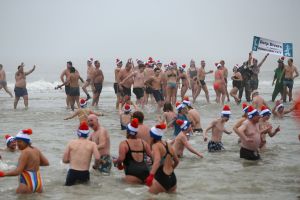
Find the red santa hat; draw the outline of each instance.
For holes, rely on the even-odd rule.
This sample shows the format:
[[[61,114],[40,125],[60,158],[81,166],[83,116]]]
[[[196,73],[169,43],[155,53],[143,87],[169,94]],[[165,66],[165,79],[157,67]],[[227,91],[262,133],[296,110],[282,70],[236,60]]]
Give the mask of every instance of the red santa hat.
[[[185,120],[183,120],[177,119],[176,122],[177,125],[181,127],[179,128],[184,131],[188,129],[190,127],[191,123],[189,121]]]
[[[187,106],[191,106],[191,103],[188,96],[184,96],[183,101],[182,103]]]
[[[121,60],[117,58],[116,61],[116,65],[118,65],[122,63],[122,60]]]
[[[124,106],[124,112],[128,112],[128,114],[131,110],[131,107],[129,103],[128,105],[127,102]]]
[[[260,116],[265,117],[263,116],[271,115],[271,112],[264,104],[261,108]]]
[[[177,111],[181,111],[181,108],[182,110],[185,106],[185,105],[179,102],[176,102],[176,109]]]
[[[15,141],[15,137],[12,136],[7,134],[8,135],[5,135],[6,142],[7,146],[12,142]]]
[[[83,108],[87,106],[87,101],[85,99],[81,98],[80,101],[80,107]]]
[[[223,109],[221,113],[222,118],[223,117],[225,117],[229,118],[231,114],[230,107],[228,105],[224,105]]]
[[[281,56],[278,60],[278,63],[283,63],[285,58],[283,55],[282,58]]]
[[[255,109],[251,104],[248,108],[248,119],[251,119],[256,116],[259,115],[259,111],[258,113],[257,109]]]
[[[150,129],[150,136],[156,140],[161,140],[162,136],[163,136],[164,132],[166,129],[166,124],[164,123],[160,124],[159,124],[155,126]]]
[[[89,128],[88,125],[86,121],[82,121],[80,124],[80,125],[77,131],[77,135],[80,137],[87,138],[89,134],[90,130],[89,132]]]
[[[186,67],[186,64],[182,64],[179,68],[180,71],[184,71]]]
[[[28,144],[31,142],[30,136],[32,133],[32,129],[25,129],[20,131],[19,131],[17,135],[16,136],[16,140],[21,140]]]
[[[138,121],[138,119],[137,118],[133,118],[131,122],[131,124],[130,122],[127,126],[127,134],[133,135],[134,136],[136,135],[138,130],[138,124],[139,126]]]
[[[248,107],[247,103],[243,102],[245,103],[242,103],[242,108],[244,113],[247,113],[248,111],[249,105]]]

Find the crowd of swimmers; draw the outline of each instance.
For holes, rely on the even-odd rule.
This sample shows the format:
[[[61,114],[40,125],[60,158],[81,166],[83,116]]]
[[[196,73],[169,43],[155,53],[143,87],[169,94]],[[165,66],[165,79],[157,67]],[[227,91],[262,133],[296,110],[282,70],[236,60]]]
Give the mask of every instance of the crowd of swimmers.
[[[166,66],[150,57],[146,63],[138,59],[135,67],[132,59],[128,60],[124,69],[122,69],[122,61],[117,58],[116,62],[114,90],[117,98],[116,107],[119,111],[120,129],[125,131],[126,137],[119,145],[119,155],[115,157],[111,155],[111,144],[109,130],[97,119],[104,114],[95,112],[87,107],[90,98],[92,98],[92,106],[98,106],[104,78],[99,61],[95,59],[93,67],[93,59],[87,59],[87,78],[85,82],[71,62],[67,62],[67,67],[60,76],[62,83],[55,88],[65,87],[67,106],[74,110],[74,114],[65,118],[65,121],[78,116],[79,122],[77,133],[78,137],[68,143],[62,159],[63,163],[70,165],[65,182],[66,186],[88,182],[90,178],[90,166],[101,173],[110,174],[112,166],[124,171],[124,181],[130,184],[146,184],[149,188],[149,192],[155,194],[163,192],[171,193],[176,191],[177,181],[175,170],[184,154],[185,149],[202,159],[204,155],[188,142],[195,133],[203,133],[203,139],[207,144],[208,152],[218,152],[226,150],[221,140],[223,133],[232,134],[232,131],[225,127],[232,114],[229,105],[224,104],[225,99],[230,100],[229,94],[233,97],[237,104],[241,103],[241,94],[236,94],[245,90],[247,102],[242,103],[242,115],[232,128],[239,138],[240,148],[240,158],[255,161],[261,159],[260,154],[266,147],[267,136],[273,137],[280,131],[280,127],[273,128],[269,120],[271,115],[279,119],[293,111],[297,112],[300,110],[299,101],[295,101],[289,108],[285,108],[286,95],[289,91],[289,100],[292,101],[293,79],[298,76],[298,71],[290,58],[287,66],[283,65],[284,59],[280,58],[278,62],[278,68],[283,67],[282,72],[276,69],[273,84],[276,80],[274,96],[281,93],[282,99],[276,101],[275,106],[271,108],[257,90],[258,84],[258,73],[268,54],[264,58],[259,64],[250,52],[249,59],[240,67],[236,65],[233,69],[233,89],[228,93],[227,88],[227,81],[228,71],[223,60],[216,64],[215,79],[213,84],[216,94],[216,102],[224,105],[220,115],[215,119],[204,129],[201,123],[199,110],[193,107],[200,92],[204,90],[207,102],[210,102],[205,76],[214,72],[205,70],[205,61],[201,61],[201,67],[197,70],[195,61],[191,61],[189,69],[185,72],[186,65],[177,66],[176,62],[171,62]],[[23,129],[14,136],[5,135],[7,147],[5,151],[15,152],[17,147],[21,150],[17,167],[9,171],[0,171],[0,177],[9,176],[19,176],[19,184],[16,193],[25,193],[42,192],[43,187],[39,167],[49,165],[49,162],[39,149],[32,145],[30,135],[34,132],[30,129]],[[16,108],[19,98],[23,96],[26,109],[28,105],[28,96],[26,88],[26,76],[34,71],[35,65],[29,72],[24,72],[23,62],[18,68],[16,75],[15,100],[14,108]],[[157,104],[157,110],[161,115],[156,119],[157,123],[151,128],[144,124],[144,115],[142,111],[145,105],[149,103],[148,98],[154,98]],[[173,136],[172,140],[166,140],[164,135],[167,129],[173,130]],[[80,99],[79,80],[84,83],[82,89],[87,97]],[[192,100],[185,95],[188,89],[192,90]],[[131,101],[131,87],[136,97],[136,102]],[[4,71],[0,65],[2,79],[6,80]],[[0,84],[9,93],[6,82]],[[87,88],[90,84],[93,94],[89,94]],[[180,88],[180,99],[177,99],[177,92]],[[207,136],[211,131],[211,137]]]

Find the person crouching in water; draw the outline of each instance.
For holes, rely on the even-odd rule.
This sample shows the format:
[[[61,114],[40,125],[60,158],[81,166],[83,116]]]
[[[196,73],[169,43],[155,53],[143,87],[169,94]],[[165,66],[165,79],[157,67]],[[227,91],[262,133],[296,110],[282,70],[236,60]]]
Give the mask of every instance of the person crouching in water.
[[[120,110],[119,109],[120,120],[121,130],[127,130],[127,125],[129,124],[132,117],[131,108],[130,104],[125,104],[124,107],[124,111]]]
[[[166,192],[170,193],[176,191],[176,186],[177,182],[176,177],[174,170],[177,166],[179,162],[178,158],[173,147],[165,141],[162,141],[162,137],[166,128],[166,124],[164,123],[155,126],[150,129],[150,135],[152,139],[152,147],[153,163],[152,168],[149,175],[146,180],[146,183],[149,187],[149,192],[155,194],[161,193],[162,192]]]
[[[149,146],[146,142],[141,139],[137,139],[138,123],[138,119],[134,118],[127,126],[127,139],[121,142],[119,146],[119,157],[113,160],[115,166],[120,170],[124,169],[125,175],[125,179],[124,177],[125,182],[132,184],[144,184],[145,180],[149,175],[149,170],[145,160],[146,154],[151,158],[151,151]]]
[[[212,130],[212,135],[211,139],[208,144],[208,151],[210,152],[214,152],[218,151],[225,150],[221,141],[223,132],[224,132],[227,134],[231,134],[231,132],[226,130],[224,126],[226,122],[228,122],[229,119],[231,114],[230,108],[228,105],[224,105],[223,110],[221,113],[221,118],[215,120],[211,122],[210,126],[208,127],[207,128],[204,133],[204,140],[206,143],[207,139],[207,133],[211,128]]]
[[[78,183],[88,183],[90,179],[90,174],[89,170],[91,161],[93,155],[95,159],[95,164],[93,167],[94,169],[98,169],[100,164],[100,155],[96,143],[88,140],[89,132],[89,128],[87,122],[83,121],[80,125],[77,131],[78,138],[73,140],[69,142],[63,156],[63,163],[68,164],[69,162],[70,166],[66,179],[65,185],[70,186],[74,185]]]
[[[40,193],[43,191],[42,179],[40,173],[39,166],[48,166],[49,162],[46,157],[42,154],[40,150],[35,147],[31,146],[31,141],[30,136],[32,133],[32,129],[26,129],[19,132],[16,136],[17,145],[19,150],[21,150],[21,155],[20,155],[18,164],[16,169],[6,172],[0,171],[0,177],[9,176],[16,176],[20,175],[19,181],[19,185],[15,193],[20,193],[24,194],[35,193],[35,192]]]
[[[5,135],[6,142],[6,146],[7,146],[5,150],[9,152],[15,152],[17,151],[16,146],[17,148],[16,142],[16,138],[12,136],[7,134],[8,135]]]
[[[177,156],[179,157],[183,157],[183,152],[186,147],[190,152],[195,154],[196,155],[200,158],[203,158],[203,155],[191,146],[192,145],[188,142],[189,140],[189,138],[192,132],[192,127],[190,122],[189,121],[177,119],[176,122],[176,124],[178,124],[181,130],[180,132],[172,142]]]
[[[260,150],[264,150],[266,147],[266,136],[267,134],[271,137],[275,136],[280,130],[280,126],[279,126],[274,130],[272,130],[272,126],[269,122],[268,120],[269,120],[271,115],[271,111],[265,106],[262,106],[261,109],[260,115],[261,117],[259,121],[259,127],[261,136],[261,140],[260,147],[259,145]]]

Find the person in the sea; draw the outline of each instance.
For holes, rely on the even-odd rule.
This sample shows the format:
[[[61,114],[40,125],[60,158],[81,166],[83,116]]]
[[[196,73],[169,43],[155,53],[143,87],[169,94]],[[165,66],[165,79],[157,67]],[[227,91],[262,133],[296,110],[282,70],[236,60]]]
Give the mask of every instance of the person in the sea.
[[[6,134],[5,136],[6,142],[6,147],[5,151],[11,152],[15,152],[17,151],[17,147],[16,138],[10,135]]]
[[[225,129],[225,123],[229,121],[231,113],[230,108],[228,105],[224,105],[223,109],[221,113],[221,118],[214,120],[211,123],[206,129],[204,132],[204,140],[206,143],[207,139],[207,133],[211,128],[212,130],[212,135],[211,139],[208,144],[208,151],[211,152],[215,152],[223,150],[225,150],[223,146],[222,139],[223,132],[227,134],[231,134],[232,132]]]
[[[122,110],[119,110],[119,111],[120,120],[121,130],[126,130],[127,128],[127,126],[130,122],[132,117],[131,108],[130,104],[125,104],[122,112]]]
[[[273,87],[275,82],[274,92],[273,90],[272,97],[272,102],[274,102],[276,98],[279,93],[281,94],[281,99],[283,99],[283,78],[284,64],[284,57],[280,57],[282,58],[279,58],[277,62],[278,62],[278,66],[274,71],[274,77],[272,83],[272,85]]]
[[[28,94],[26,86],[26,77],[34,71],[36,66],[34,65],[32,69],[30,71],[26,72],[24,72],[24,67],[25,67],[24,63],[20,63],[22,64],[18,66],[18,70],[15,74],[15,86],[14,90],[15,94],[14,107],[15,110],[17,107],[17,105],[19,101],[20,97],[22,97],[24,101],[25,109],[28,109]]]
[[[0,64],[0,90],[3,88],[7,94],[8,93],[11,97],[13,97],[12,93],[10,91],[7,86],[6,75],[4,68],[3,70],[3,66],[4,65]]]
[[[101,173],[110,174],[110,172],[112,164],[112,160],[110,154],[110,136],[106,128],[105,128],[101,125],[100,124],[96,115],[92,114],[88,116],[88,125],[95,131],[89,136],[89,140],[95,142],[100,155],[100,164],[98,168],[97,168]]]
[[[271,115],[271,111],[265,106],[262,106],[261,109],[260,115],[261,117],[259,121],[259,128],[261,136],[261,140],[260,147],[259,145],[260,150],[264,150],[266,147],[266,137],[267,133],[270,137],[274,137],[280,130],[280,126],[279,126],[275,129],[274,129],[268,120],[269,120]]]
[[[162,193],[160,192],[165,192],[169,193],[176,192],[177,182],[176,176],[174,170],[177,166],[179,162],[178,158],[173,147],[167,142],[162,140],[162,137],[166,128],[166,124],[162,123],[164,124],[159,124],[155,126],[150,129],[150,133],[152,141],[151,140],[152,146],[153,164],[149,175],[146,179],[146,183],[149,187],[149,192],[155,194]]]
[[[87,139],[89,135],[89,128],[87,122],[83,121],[80,125],[77,131],[78,138],[71,140],[68,144],[63,156],[63,163],[70,165],[67,175],[65,183],[66,186],[70,186],[74,185],[78,183],[85,183],[89,182],[90,178],[90,174],[89,170],[92,157],[94,155],[95,163],[93,166],[94,169],[98,169],[100,165],[100,155],[96,143],[91,141]]]
[[[180,133],[181,129],[180,127],[176,122],[177,119],[184,120],[188,121],[188,116],[187,118],[188,112],[188,110],[185,104],[178,102],[176,102],[176,109],[178,113],[176,117],[173,122],[174,128],[174,132],[173,134],[175,137]]]
[[[241,158],[248,160],[258,160],[260,159],[259,148],[261,141],[259,126],[258,121],[259,123],[260,116],[258,110],[256,110],[251,104],[248,108],[248,119],[244,121],[242,125],[238,128],[237,133],[241,140],[240,157]]]
[[[276,100],[276,103],[272,110],[273,117],[278,118],[282,118],[287,114],[293,111],[294,109],[295,111],[295,105],[292,105],[290,108],[286,109],[285,108],[283,104],[279,99],[277,102]]]
[[[237,135],[238,133],[238,128],[242,125],[244,121],[248,119],[248,114],[247,116],[248,111],[248,107],[250,107],[246,104],[248,103],[243,102],[245,103],[242,103],[243,114],[241,118],[237,120],[238,121],[234,124],[233,129],[233,130]],[[239,137],[238,143],[240,143],[240,139]]]
[[[65,118],[64,120],[68,120],[73,118],[77,116],[78,116],[79,122],[86,121],[88,120],[88,116],[91,114],[95,114],[97,116],[104,116],[103,113],[98,113],[91,110],[87,108],[87,100],[83,99],[80,99],[80,108],[74,112],[74,114],[70,116]]]
[[[203,155],[199,152],[189,143],[189,139],[192,133],[192,129],[190,121],[177,119],[176,122],[179,126],[181,131],[171,143],[173,146],[178,157],[183,157],[183,153],[185,148],[186,148],[192,153],[196,155],[200,158],[203,158]]]
[[[260,109],[263,105],[267,107],[268,107],[267,104],[267,103],[264,99],[259,93],[258,90],[253,90],[252,95],[252,104],[254,107],[255,108],[258,110],[260,110]]]
[[[169,102],[165,102],[163,108],[163,112],[162,116],[160,116],[158,117],[160,122],[163,122],[167,124],[167,128],[173,128],[173,121],[176,120],[176,116],[177,116],[175,112],[173,111],[173,107],[171,103]]]
[[[35,193],[35,192],[40,193],[43,191],[42,179],[40,173],[40,166],[48,166],[49,162],[39,149],[31,145],[31,140],[30,136],[32,133],[32,129],[23,129],[16,135],[16,139],[18,148],[21,152],[18,163],[17,168],[7,172],[0,171],[0,177],[9,176],[19,176],[19,184],[17,190],[16,188],[16,193],[20,193],[24,194]]]
[[[146,179],[149,175],[149,170],[147,164],[145,160],[146,155],[152,158],[150,147],[146,142],[141,139],[137,139],[138,123],[138,119],[134,118],[127,126],[127,139],[121,142],[119,146],[119,157],[113,160],[115,166],[120,170],[124,169],[125,175],[124,179],[126,183],[135,184],[144,184]]]
[[[139,111],[136,111],[132,114],[132,118],[137,118],[138,120],[138,129],[137,138],[139,138],[143,140],[149,144],[149,146],[151,145],[150,142],[151,142],[151,138],[149,132],[150,128],[148,127],[149,126],[143,123],[144,121],[144,116],[143,112]]]
[[[202,133],[203,131],[201,124],[200,117],[200,113],[194,108],[193,108],[191,103],[188,97],[186,96],[185,96],[183,101],[182,104],[183,104],[187,107],[188,111],[187,118],[188,116],[189,121],[192,123],[193,131],[194,132]]]

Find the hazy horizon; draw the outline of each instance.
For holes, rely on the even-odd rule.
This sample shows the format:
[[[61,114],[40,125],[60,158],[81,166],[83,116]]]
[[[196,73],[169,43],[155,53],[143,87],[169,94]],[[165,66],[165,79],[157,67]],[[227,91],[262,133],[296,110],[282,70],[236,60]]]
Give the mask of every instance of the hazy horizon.
[[[138,0],[120,1],[78,1],[64,0],[44,1],[34,0],[22,1],[12,0],[8,1],[2,0],[0,10],[0,20],[2,27],[0,42],[0,62],[10,76],[16,71],[16,67],[23,61],[26,65],[28,70],[34,63],[38,66],[36,74],[45,78],[58,76],[65,66],[66,61],[71,60],[85,78],[86,59],[92,57],[100,60],[105,75],[111,76],[115,59],[120,58],[125,61],[130,57],[146,60],[149,56],[167,63],[171,60],[175,60],[179,63],[189,63],[190,59],[195,59],[198,66],[201,59],[206,59],[209,68],[213,68],[212,63],[224,59],[228,67],[246,60],[248,53],[251,49],[253,35],[284,42],[292,42],[294,46],[294,54],[295,66],[299,63],[299,28],[297,21],[300,17],[298,10],[300,2],[292,0],[282,1],[278,0],[250,1],[231,0],[227,1],[216,0],[208,1],[168,1],[142,1]],[[276,65],[277,56],[270,55],[262,70],[272,70]],[[253,53],[259,60],[265,55],[261,53]],[[8,77],[10,81],[13,77]]]

